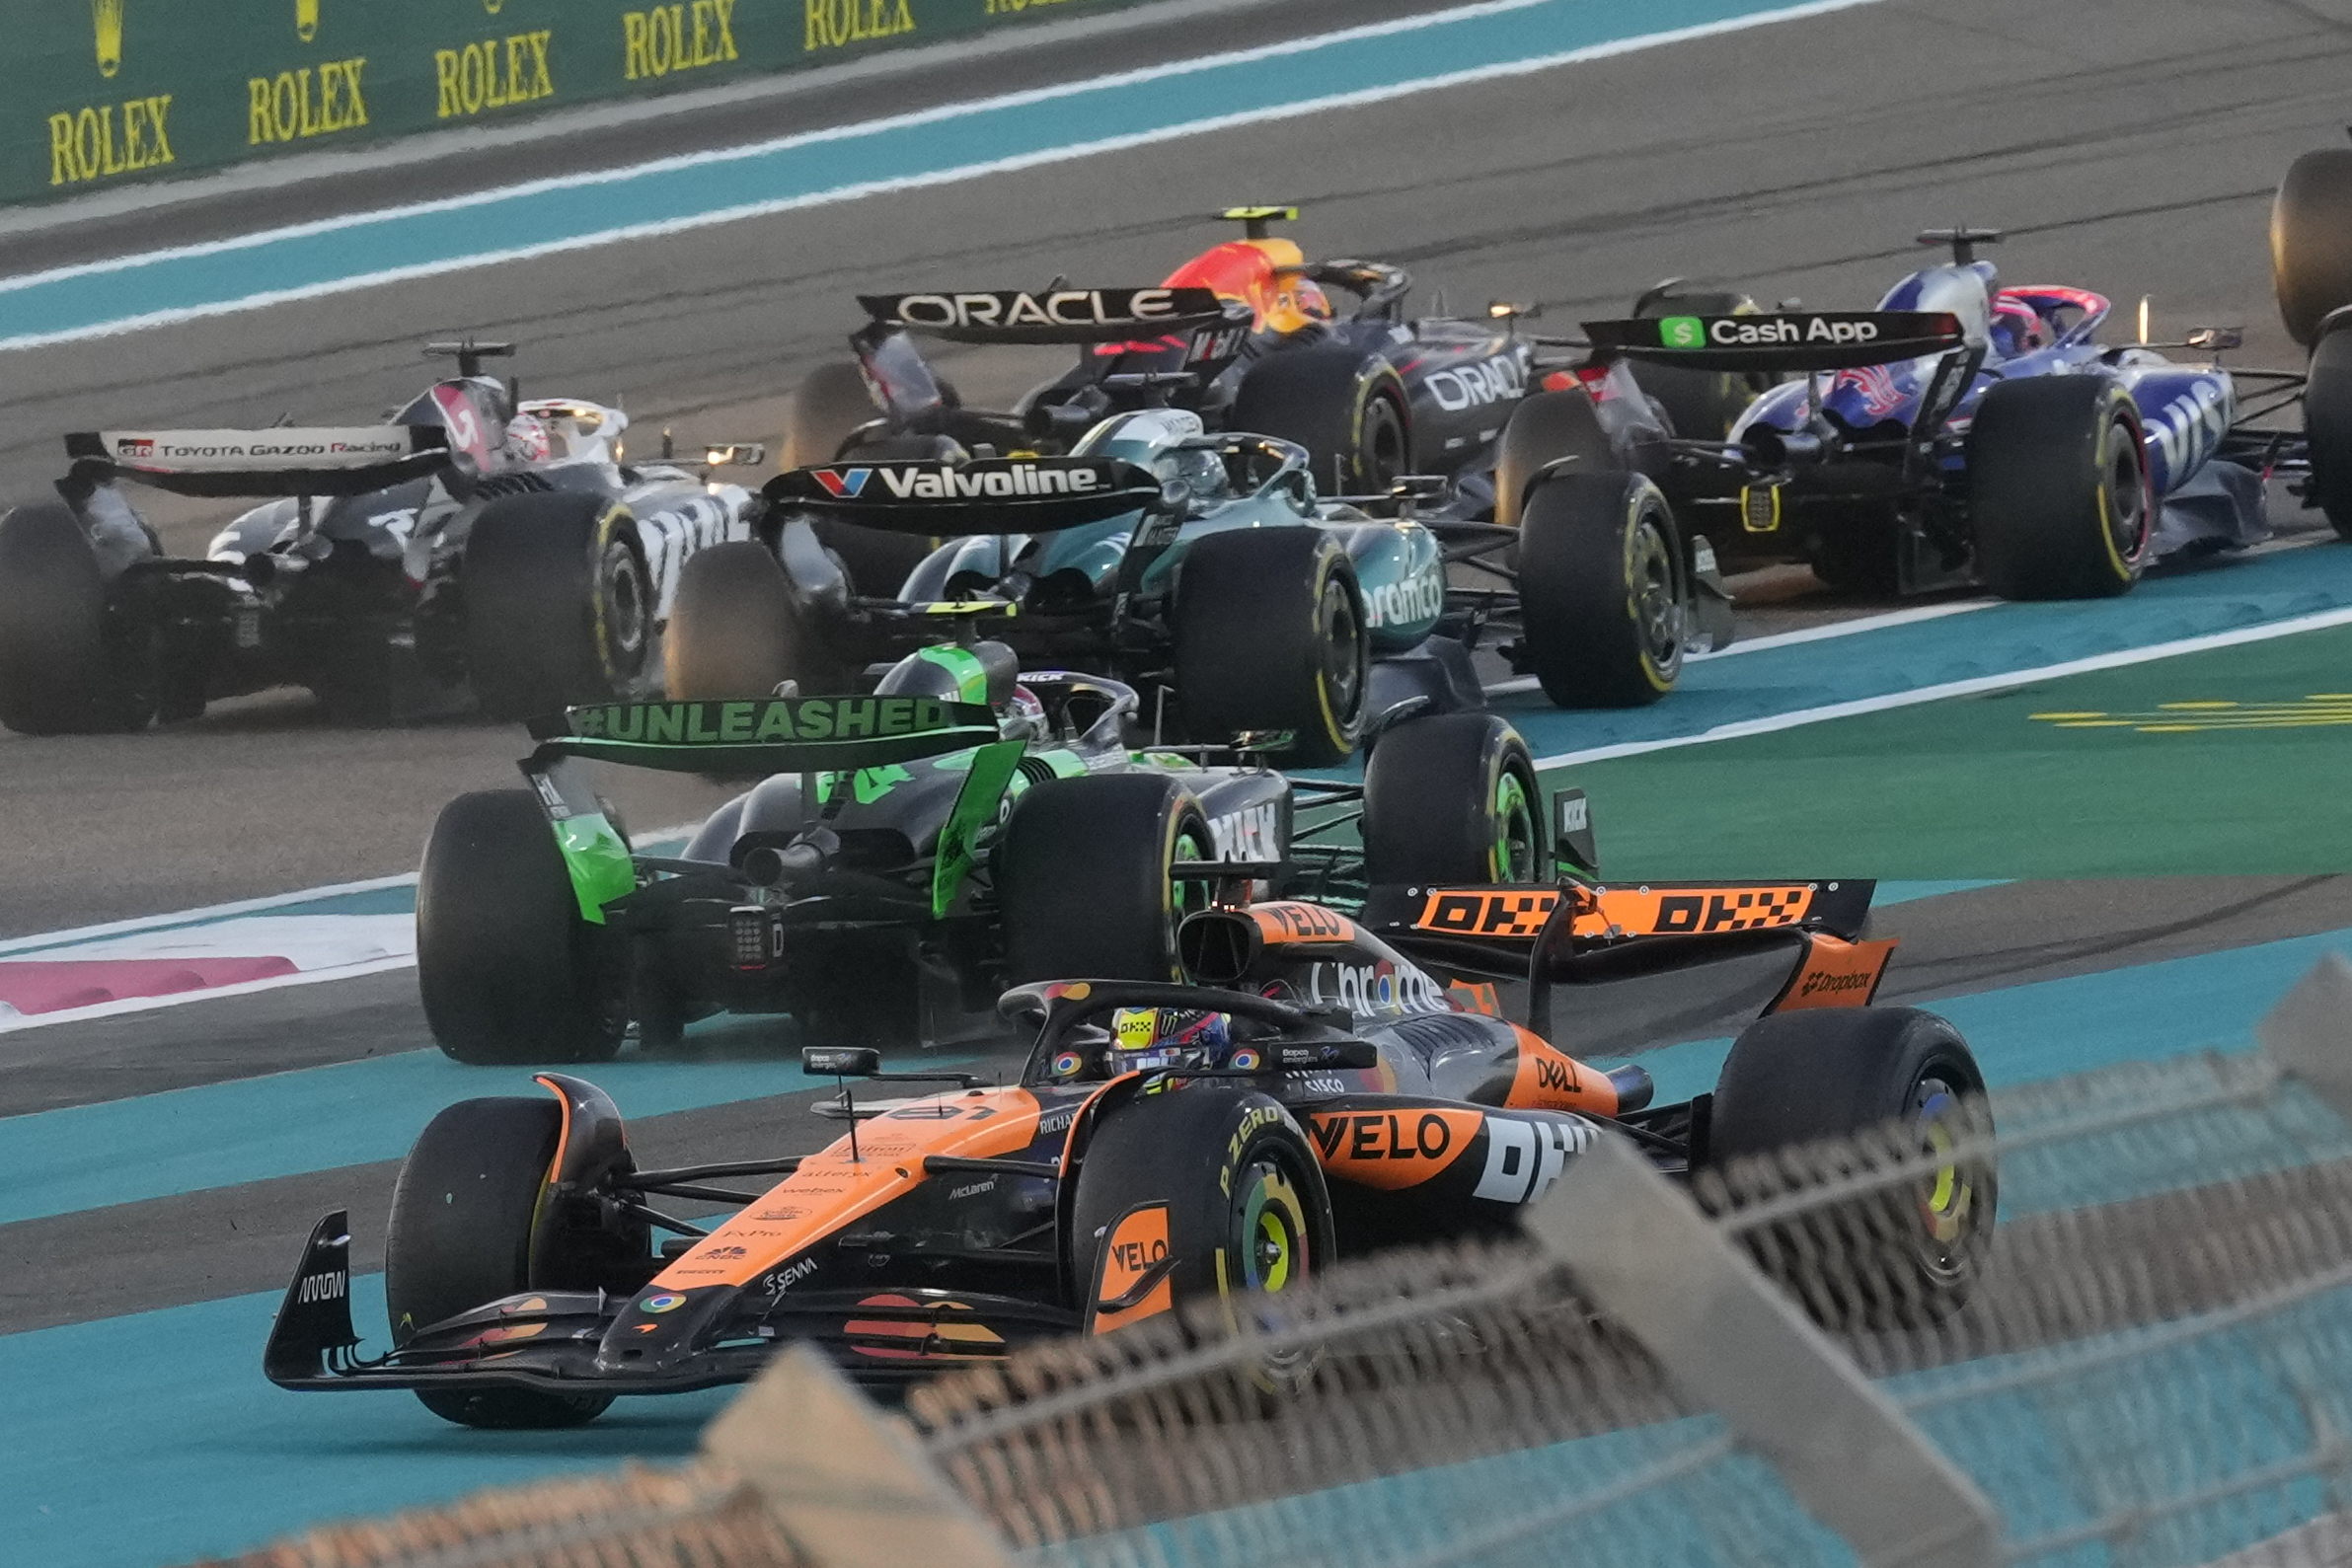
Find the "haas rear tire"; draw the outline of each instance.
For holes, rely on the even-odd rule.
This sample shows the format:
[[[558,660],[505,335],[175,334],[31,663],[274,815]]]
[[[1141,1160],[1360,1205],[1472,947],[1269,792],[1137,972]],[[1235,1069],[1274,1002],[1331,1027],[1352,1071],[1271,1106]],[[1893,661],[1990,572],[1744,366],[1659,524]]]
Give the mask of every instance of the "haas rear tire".
[[[1982,400],[1968,437],[1969,502],[1980,577],[1994,593],[2011,600],[2111,597],[2129,590],[2148,561],[2155,518],[2140,420],[2129,394],[2101,377],[2081,375],[1998,382]]]
[[[1088,1307],[1090,1332],[1111,1329],[1188,1301],[1278,1294],[1301,1287],[1334,1260],[1334,1230],[1328,1193],[1308,1140],[1288,1110],[1266,1094],[1203,1082],[1180,1093],[1138,1096],[1110,1110],[1094,1132],[1078,1173],[1070,1240],[1070,1274]],[[1143,1289],[1156,1271],[1168,1290]],[[1141,1295],[1123,1307],[1104,1304]]]
[[[1792,1172],[1817,1173],[1823,1155],[1789,1157],[1787,1152],[1892,1128],[1904,1149],[1941,1154],[1965,1135],[1990,1133],[1982,1074],[1960,1032],[1938,1015],[1912,1008],[1870,1007],[1779,1012],[1752,1022],[1737,1038],[1718,1078],[1707,1138],[1707,1164],[1722,1173],[1733,1199],[1782,1191]],[[1816,1316],[1837,1327],[1911,1327],[1939,1321],[1963,1305],[1980,1275],[1996,1218],[1998,1191],[1994,1166],[1979,1156],[1934,1164],[1920,1180],[1872,1193],[1751,1235],[1751,1245],[1764,1269],[1793,1287]],[[1826,1156],[1839,1168],[1853,1157]]]
[[[404,1345],[418,1331],[450,1316],[534,1288],[531,1265],[534,1225],[560,1134],[561,1110],[551,1097],[462,1100],[437,1114],[414,1144],[398,1174],[386,1241],[385,1286],[393,1344]],[[417,1389],[417,1398],[435,1414],[458,1424],[493,1429],[560,1428],[584,1424],[611,1404],[610,1395],[560,1395],[515,1388]]]
[[[2306,152],[2294,160],[2274,198],[2270,229],[2275,296],[2286,328],[2295,340],[2308,346],[2318,341],[2323,319],[2332,311],[2352,303],[2352,148]]]
[[[1370,657],[1369,636],[1354,565],[1337,540],[1317,527],[1239,528],[1211,534],[1193,543],[1182,560],[1176,596],[1175,663],[1178,706],[1187,734],[1196,742],[1216,744],[1245,731],[1288,730],[1295,738],[1286,760],[1299,766],[1325,766],[1343,761],[1355,751],[1364,726]]]
[[[1673,688],[1685,657],[1685,581],[1673,522],[1662,492],[1643,476],[1621,472],[1559,475],[1536,487],[1520,523],[1519,563],[1523,657],[1553,704],[1564,708],[1629,708],[1654,703]]]
[[[144,727],[154,712],[153,680],[132,637],[110,633],[106,585],[97,557],[74,512],[60,502],[25,506],[0,517],[0,722],[20,733],[38,735],[133,730]]]
[[[1006,936],[1009,985],[1071,977],[1160,981],[1180,979],[1175,931],[1206,890],[1173,879],[1173,862],[1213,859],[1215,845],[1200,806],[1172,778],[1137,772],[1049,781],[1030,786],[1017,801],[994,859]]]
[[[651,580],[640,553],[629,511],[603,496],[560,491],[499,497],[483,508],[467,540],[460,572],[465,606],[465,643],[472,680],[486,713],[514,720],[551,714],[569,705],[625,697],[645,673],[651,650],[655,605]]]
[[[444,1053],[456,1060],[481,1066],[608,1060],[619,1049],[627,1019],[618,962],[600,962],[598,931],[582,919],[569,872],[536,797],[528,789],[463,793],[441,811],[428,841],[419,876],[417,919],[419,988],[427,1023]]]
[[[665,638],[665,688],[671,700],[744,699],[770,696],[786,680],[798,682],[805,696],[831,689],[831,673],[817,654],[806,619],[794,597],[783,567],[766,546],[750,541],[712,546],[689,560],[681,573]]]
[[[1525,741],[1505,719],[1487,712],[1460,712],[1410,720],[1383,734],[1366,764],[1362,834],[1366,879],[1373,885],[1418,885],[1501,882],[1526,883],[1544,880],[1544,815],[1535,768]]]
[[[1252,365],[1245,375],[1225,423],[1227,428],[1281,438],[1307,449],[1311,473],[1319,491],[1353,494],[1384,493],[1399,477],[1413,471],[1407,395],[1400,374],[1385,359],[1341,344],[1282,348]]]
[[[2324,332],[2313,349],[2307,372],[2304,411],[2310,478],[2310,500],[2318,505],[2339,536],[2352,541],[2352,320],[2347,320]]]

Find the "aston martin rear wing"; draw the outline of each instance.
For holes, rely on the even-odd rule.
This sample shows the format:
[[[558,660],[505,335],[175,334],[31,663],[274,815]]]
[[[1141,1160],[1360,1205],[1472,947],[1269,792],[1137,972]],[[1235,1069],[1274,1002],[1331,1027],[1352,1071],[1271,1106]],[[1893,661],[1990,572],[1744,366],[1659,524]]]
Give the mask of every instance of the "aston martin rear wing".
[[[74,479],[87,483],[129,481],[180,494],[206,497],[363,494],[442,471],[453,463],[444,429],[429,424],[351,427],[284,427],[257,430],[222,429],[75,432],[64,437]]]
[[[1680,315],[1583,323],[1596,358],[1626,358],[1704,369],[1775,372],[1844,369],[1927,357],[1964,346],[1966,338],[1957,316],[1939,312],[1776,312],[1718,316]]]
[[[825,511],[865,526],[932,537],[1048,532],[1086,525],[1160,505],[1163,485],[1148,470],[1115,459],[1088,457],[1028,457],[952,463],[937,461],[837,464],[790,471],[768,482],[763,494],[778,506]]]
[[[1250,307],[1201,287],[1154,287],[1150,288],[946,292],[859,296],[859,302],[876,325],[962,342],[1043,344],[1120,342],[1251,321]]]

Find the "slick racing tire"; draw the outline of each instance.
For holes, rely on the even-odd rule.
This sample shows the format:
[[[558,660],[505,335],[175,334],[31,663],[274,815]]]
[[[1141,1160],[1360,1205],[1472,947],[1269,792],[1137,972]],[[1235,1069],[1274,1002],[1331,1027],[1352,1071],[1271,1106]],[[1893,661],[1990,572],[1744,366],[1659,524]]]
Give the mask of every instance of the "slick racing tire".
[[[1345,344],[1329,343],[1279,349],[1247,369],[1225,422],[1227,428],[1279,438],[1302,446],[1310,456],[1309,471],[1319,491],[1328,494],[1382,494],[1413,466],[1408,395],[1397,370],[1384,358]]]
[[[630,512],[607,497],[575,491],[501,496],[485,505],[466,540],[460,570],[465,619],[464,643],[472,681],[485,712],[495,718],[524,719],[557,713],[568,705],[625,698],[645,674],[652,649],[656,597]]]
[[[1520,522],[1519,566],[1523,659],[1551,701],[1560,708],[1630,708],[1654,703],[1674,688],[1686,649],[1686,585],[1673,520],[1662,492],[1643,476],[1622,472],[1560,475],[1538,485]]]
[[[2120,596],[2132,586],[2149,560],[2156,512],[2138,412],[2127,391],[2100,376],[2074,375],[2000,382],[1981,401],[1967,439],[1968,491],[1979,577],[1996,594],[2011,601]]]
[[[2275,297],[2288,333],[2298,343],[2311,346],[2320,338],[2323,319],[2331,312],[2352,303],[2352,149],[2328,149],[2306,152],[2294,160],[2274,198],[2270,229]]]
[[[1752,401],[1770,386],[1771,378],[1752,373],[1696,370],[1685,367],[1633,361],[1631,374],[1644,393],[1664,410],[1677,437],[1707,440],[1723,438]],[[1727,291],[1661,292],[1653,289],[1634,305],[1636,319],[1653,319],[1669,316],[1717,316],[1756,311],[1756,302],[1742,293]]]
[[[399,1347],[435,1322],[542,1284],[532,1278],[534,1227],[561,1132],[562,1110],[554,1098],[480,1098],[457,1102],[437,1114],[414,1144],[398,1174],[386,1240],[385,1287],[393,1344]],[[437,1416],[461,1425],[496,1429],[563,1428],[590,1422],[613,1402],[611,1395],[556,1395],[527,1388],[417,1389],[418,1399]]]
[[[1933,1157],[1991,1132],[1982,1074],[1960,1032],[1938,1015],[1906,1008],[1869,1007],[1778,1012],[1754,1021],[1738,1036],[1718,1078],[1707,1139],[1707,1166],[1721,1177],[1728,1202],[1763,1199],[1786,1190],[1791,1179],[1808,1181],[1859,1168],[1871,1150],[1931,1156],[1921,1177],[1764,1230],[1748,1237],[1760,1265],[1792,1289],[1816,1317],[1832,1327],[1916,1327],[1941,1320],[1964,1305],[1982,1271],[1997,1215],[1997,1174],[1989,1157]]]
[[[829,464],[858,430],[881,416],[859,365],[851,361],[836,361],[817,366],[795,388],[787,408],[780,468],[785,471]]]
[[[2304,402],[2304,416],[2310,477],[2308,499],[2320,507],[2339,537],[2352,541],[2352,316],[2323,333],[2313,349],[2308,368]]]
[[[731,542],[708,548],[689,560],[681,572],[665,635],[665,689],[671,700],[712,700],[767,697],[787,680],[797,682],[803,696],[835,690],[842,676],[823,656],[808,617],[795,597],[782,565],[766,546],[753,542]]]
[[[618,1051],[628,1018],[618,956],[601,953],[603,931],[582,919],[573,886],[548,821],[532,790],[499,790],[463,793],[444,807],[433,826],[419,873],[417,918],[418,980],[427,1024],[444,1053],[477,1066],[606,1061]]]
[[[1175,664],[1177,704],[1186,733],[1195,742],[1218,745],[1245,731],[1290,731],[1294,738],[1284,760],[1298,766],[1327,766],[1343,761],[1355,751],[1365,724],[1371,638],[1353,563],[1336,538],[1319,528],[1277,526],[1217,531],[1192,543],[1181,561],[1175,614]]]
[[[143,640],[111,626],[108,595],[99,560],[78,519],[66,504],[53,502],[25,506],[0,517],[0,723],[20,733],[39,735],[143,729],[155,711],[155,674]]]
[[[1175,932],[1184,917],[1205,903],[1206,887],[1174,880],[1174,862],[1214,859],[1214,841],[1200,806],[1176,781],[1158,773],[1140,772],[1045,781],[1019,796],[995,854],[994,864],[1006,940],[1009,985],[1067,978],[1163,981],[1180,979]]]
[[[1567,458],[1575,463],[1567,472],[1586,474],[1621,468],[1590,396],[1580,389],[1533,394],[1514,409],[1497,445],[1494,522],[1505,527],[1519,526],[1530,484],[1549,466]]]
[[[855,593],[885,598],[900,595],[910,575],[944,542],[940,537],[905,533],[859,525],[829,514],[812,517],[813,531],[849,576]],[[938,461],[943,449],[957,451],[955,443],[937,436],[898,435],[864,441],[842,455],[842,463]]]
[[[1373,885],[1433,885],[1499,882],[1528,883],[1545,879],[1545,815],[1534,763],[1524,740],[1506,720],[1490,712],[1466,711],[1408,720],[1381,736],[1366,765],[1361,830],[1366,880]]]
[[[1088,1312],[1088,1332],[1104,1332],[1148,1319],[1187,1302],[1224,1300],[1229,1316],[1265,1312],[1334,1262],[1335,1241],[1329,1195],[1306,1134],[1279,1101],[1259,1092],[1200,1081],[1178,1092],[1139,1095],[1108,1110],[1095,1127],[1077,1173],[1067,1266]],[[1262,1383],[1305,1370],[1303,1351],[1257,1370]],[[1103,1304],[1135,1298],[1117,1308]]]

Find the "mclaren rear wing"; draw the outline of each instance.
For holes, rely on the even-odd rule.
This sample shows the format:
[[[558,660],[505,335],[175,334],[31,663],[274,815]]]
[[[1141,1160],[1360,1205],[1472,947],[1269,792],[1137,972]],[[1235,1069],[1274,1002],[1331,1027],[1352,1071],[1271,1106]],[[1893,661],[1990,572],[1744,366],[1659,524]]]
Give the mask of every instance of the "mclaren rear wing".
[[[989,291],[861,295],[858,301],[876,325],[962,342],[1047,344],[1119,342],[1248,323],[1252,317],[1248,305],[1226,299],[1206,287],[1154,287],[1134,289],[1053,289],[1038,291]]]
[[[1718,316],[1669,315],[1664,317],[1583,323],[1596,358],[1626,358],[1710,370],[1778,372],[1845,369],[1931,356],[1965,346],[1965,335],[1956,315],[1937,312],[1776,312]]]
[[[362,494],[448,469],[454,461],[443,428],[424,424],[352,427],[282,427],[259,430],[220,429],[78,432],[64,438],[74,478],[87,483],[129,481],[185,495],[207,497]]]
[[[1570,901],[1567,951],[1637,939],[1737,936],[1780,932],[1822,932],[1850,941],[1860,937],[1876,884],[1867,878],[1828,881],[1645,883],[1637,886],[1510,884],[1409,887],[1379,884],[1370,889],[1359,922],[1391,942],[1432,944],[1481,952],[1506,964],[1524,967],[1567,897]]]
[[[778,506],[824,511],[863,526],[932,537],[1051,532],[1097,522],[1161,505],[1163,485],[1149,470],[1116,459],[1082,457],[1026,457],[952,463],[934,461],[841,463],[787,472],[770,481],[762,493]]]

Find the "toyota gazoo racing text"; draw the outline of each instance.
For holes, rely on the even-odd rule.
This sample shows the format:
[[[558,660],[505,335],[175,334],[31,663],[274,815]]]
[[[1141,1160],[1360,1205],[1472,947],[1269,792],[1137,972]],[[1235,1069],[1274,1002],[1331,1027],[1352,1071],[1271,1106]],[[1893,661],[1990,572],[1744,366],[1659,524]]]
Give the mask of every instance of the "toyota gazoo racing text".
[[[1924,1152],[1880,1224],[1844,1228],[1853,1291],[1808,1303],[1829,1319],[1899,1327],[1935,1321],[1967,1299],[1990,1242],[1997,1198],[1990,1159],[1955,1147],[1983,1123],[1982,1079],[1958,1031],[1931,1013],[1868,1005],[1893,943],[1860,939],[1872,884],[1821,881],[1604,888],[1570,868],[1556,881],[1375,884],[1359,913],[1301,900],[1251,901],[1251,876],[1232,876],[1177,931],[1183,982],[1070,978],[1016,987],[1000,1007],[1034,1038],[1017,1085],[936,1071],[883,1073],[873,1049],[807,1047],[806,1070],[840,1079],[840,1136],[817,1154],[641,1169],[616,1102],[585,1080],[543,1072],[541,1097],[465,1101],[440,1113],[407,1157],[385,1240],[392,1348],[364,1358],[348,1307],[348,1215],[330,1214],[310,1236],[264,1353],[267,1377],[295,1389],[409,1388],[451,1421],[548,1427],[591,1419],[616,1398],[746,1380],[783,1344],[815,1344],[865,1383],[887,1389],[1055,1334],[1114,1332],[1196,1299],[1292,1290],[1340,1256],[1515,1227],[1524,1207],[1578,1176],[1579,1159],[1605,1128],[1623,1132],[1676,1176],[1892,1122]],[[1637,1061],[1603,1070],[1579,1058],[1660,1043],[1654,1018],[1727,1018],[1738,1033],[1712,1094],[1662,1106]],[[691,1224],[661,1211],[664,1197],[724,1201],[728,1213]],[[946,1083],[945,1089],[902,1099],[862,1085]],[[1502,1015],[1503,987],[1528,996],[1527,1022]]]
[[[283,684],[310,686],[337,718],[372,721],[447,711],[473,699],[493,712],[517,717],[580,700],[647,695],[659,689],[661,625],[685,561],[703,547],[749,537],[760,503],[752,491],[709,479],[716,466],[764,460],[756,445],[698,450],[690,459],[623,462],[620,411],[568,398],[521,401],[480,365],[506,344],[436,344],[460,369],[374,427],[107,431],[68,436],[69,471],[56,502],[21,507],[0,520],[0,722],[28,732],[127,728],[196,715],[214,699]],[[171,558],[124,490],[134,484],[192,497],[274,497],[229,520],[199,559]]]

